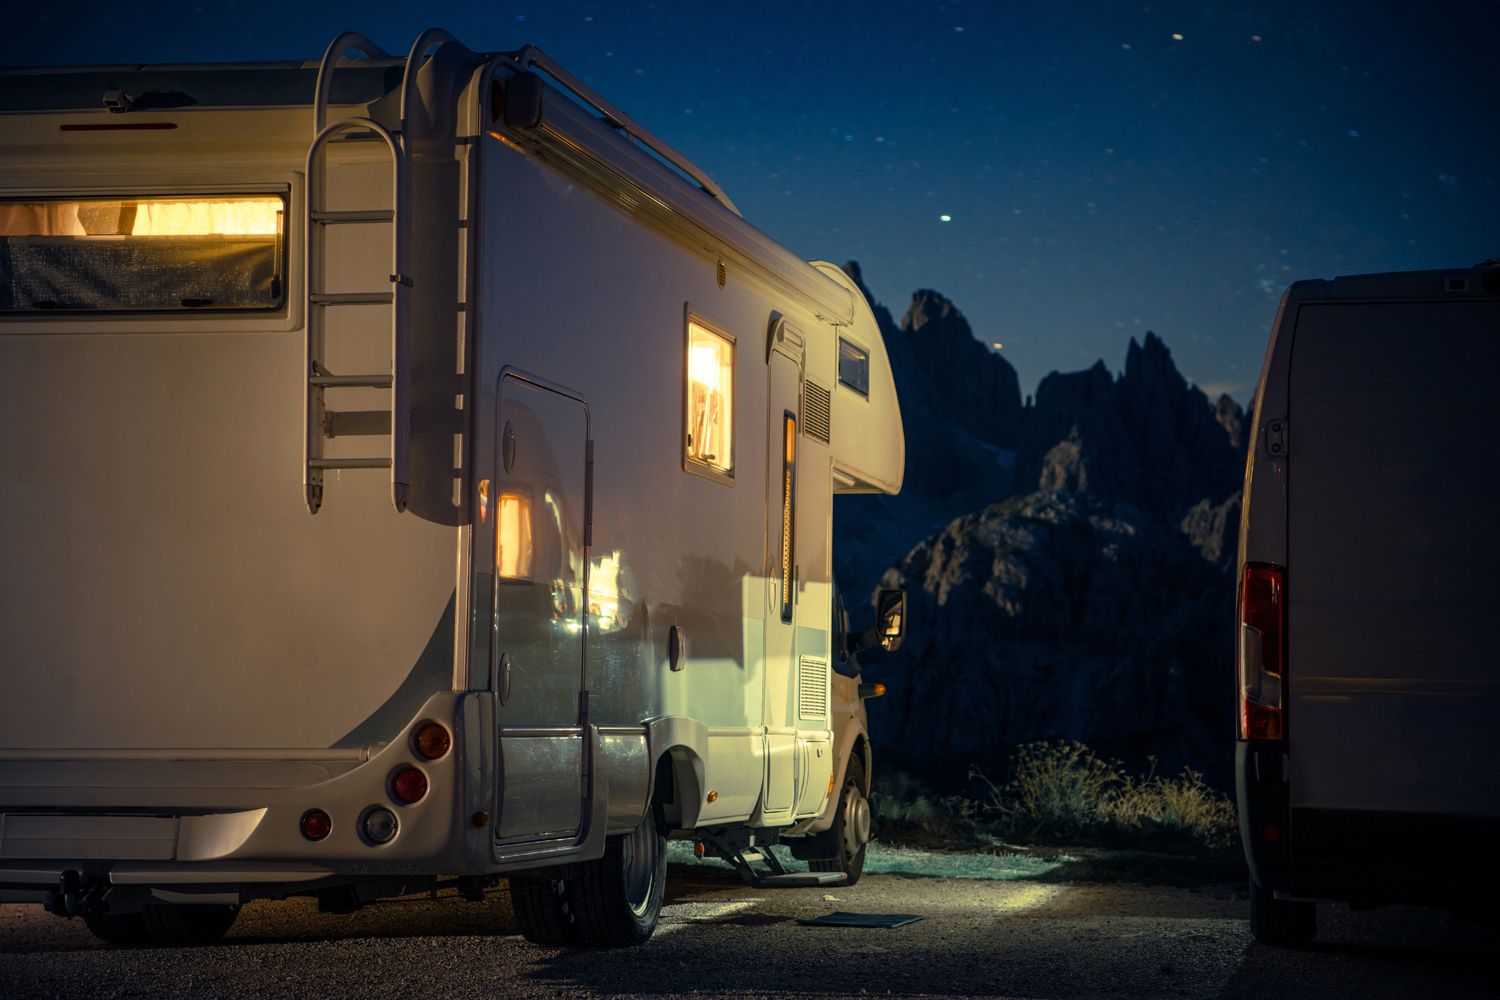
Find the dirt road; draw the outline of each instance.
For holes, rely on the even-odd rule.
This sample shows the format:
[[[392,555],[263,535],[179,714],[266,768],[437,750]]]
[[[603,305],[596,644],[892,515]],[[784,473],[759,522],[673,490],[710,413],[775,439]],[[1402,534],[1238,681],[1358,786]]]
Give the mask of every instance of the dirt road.
[[[199,949],[111,949],[96,943],[79,921],[62,921],[34,907],[0,907],[0,997],[251,996],[531,997],[798,996],[1208,997],[1328,1000],[1335,997],[1488,997],[1500,995],[1500,976],[1492,962],[1500,934],[1435,911],[1396,909],[1356,913],[1324,906],[1319,943],[1307,952],[1282,952],[1253,944],[1248,934],[1244,896],[1225,884],[1193,888],[1076,881],[1059,872],[1010,881],[870,875],[853,889],[752,890],[732,875],[674,866],[663,923],[649,945],[628,951],[566,952],[532,947],[517,936],[503,887],[478,904],[447,896],[379,903],[353,915],[323,915],[308,901],[250,903],[224,943]],[[924,920],[898,929],[833,929],[798,925],[797,921],[835,910],[921,914]]]

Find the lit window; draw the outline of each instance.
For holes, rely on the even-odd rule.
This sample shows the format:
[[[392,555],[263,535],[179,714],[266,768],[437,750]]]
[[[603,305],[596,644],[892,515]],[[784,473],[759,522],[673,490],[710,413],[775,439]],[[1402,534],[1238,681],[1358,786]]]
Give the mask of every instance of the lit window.
[[[532,538],[531,499],[526,495],[506,492],[498,496],[496,526],[496,567],[498,576],[511,579],[529,579],[532,574],[533,548]]]
[[[227,195],[214,197],[94,198],[72,200],[0,201],[0,313],[132,311],[276,310],[285,301],[286,200],[278,196]]]
[[[733,342],[729,338],[695,322],[688,324],[686,426],[686,458],[690,463],[729,477],[733,475],[732,425],[733,409]]]
[[[838,378],[839,383],[867,397],[869,393],[869,352],[864,348],[848,340],[839,338]]]

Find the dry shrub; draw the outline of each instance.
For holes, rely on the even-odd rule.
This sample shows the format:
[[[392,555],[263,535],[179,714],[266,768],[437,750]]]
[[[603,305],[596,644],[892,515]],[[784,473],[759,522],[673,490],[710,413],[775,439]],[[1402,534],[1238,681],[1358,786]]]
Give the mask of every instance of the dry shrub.
[[[1140,779],[1129,774],[1118,761],[1106,761],[1080,742],[1063,741],[1027,743],[1018,749],[1011,781],[999,787],[975,767],[971,773],[985,788],[988,801],[981,803],[981,815],[1008,837],[1036,842],[1125,844],[1142,847],[1186,847],[1217,848],[1231,846],[1238,834],[1234,804],[1202,781],[1201,775],[1187,768],[1177,778],[1162,778],[1151,773]]]

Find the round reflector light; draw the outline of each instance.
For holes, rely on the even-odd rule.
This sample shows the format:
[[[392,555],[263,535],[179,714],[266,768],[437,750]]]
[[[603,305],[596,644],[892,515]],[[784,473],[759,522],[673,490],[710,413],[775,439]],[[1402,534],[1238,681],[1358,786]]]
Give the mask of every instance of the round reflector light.
[[[375,844],[383,844],[389,842],[396,834],[398,827],[398,822],[394,813],[383,807],[374,807],[367,812],[363,822],[364,833],[369,841]]]
[[[310,841],[320,841],[326,838],[331,831],[332,825],[330,816],[323,810],[315,808],[305,812],[300,821],[300,828],[304,837]]]
[[[397,800],[406,804],[414,803],[422,799],[428,791],[428,780],[424,773],[414,767],[406,766],[398,770],[394,775],[392,781],[392,792]]]
[[[446,755],[451,747],[451,738],[445,727],[435,722],[425,722],[416,730],[414,742],[418,754],[428,760],[436,760]]]

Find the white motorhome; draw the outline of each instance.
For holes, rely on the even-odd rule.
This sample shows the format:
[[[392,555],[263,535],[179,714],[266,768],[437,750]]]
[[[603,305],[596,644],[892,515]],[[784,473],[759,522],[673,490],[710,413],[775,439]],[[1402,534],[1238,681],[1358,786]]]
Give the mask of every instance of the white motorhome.
[[[854,881],[868,836],[871,757],[855,649],[900,642],[902,597],[880,594],[876,626],[851,637],[830,575],[833,496],[900,489],[905,445],[890,366],[868,303],[839,267],[800,260],[746,222],[710,178],[535,49],[481,55],[433,28],[400,59],[349,33],[313,63],[15,70],[0,81],[0,681],[0,901],[41,902],[112,941],[213,939],[248,900],[313,894],[329,910],[450,884],[472,897],[507,876],[522,930],[538,943],[624,945],[650,936],[661,904],[666,836],[688,837],[768,886]],[[814,870],[789,873],[766,846],[784,840]]]
[[[1500,684],[1492,618],[1500,599],[1500,540],[1494,525],[1500,470],[1494,436],[1495,379],[1500,360],[1500,260],[1470,269],[1371,275],[1295,283],[1283,298],[1269,344],[1255,404],[1239,546],[1239,720],[1236,768],[1242,839],[1251,870],[1251,929],[1263,943],[1305,944],[1316,935],[1316,901],[1492,907],[1500,881],[1500,777],[1492,758]]]

